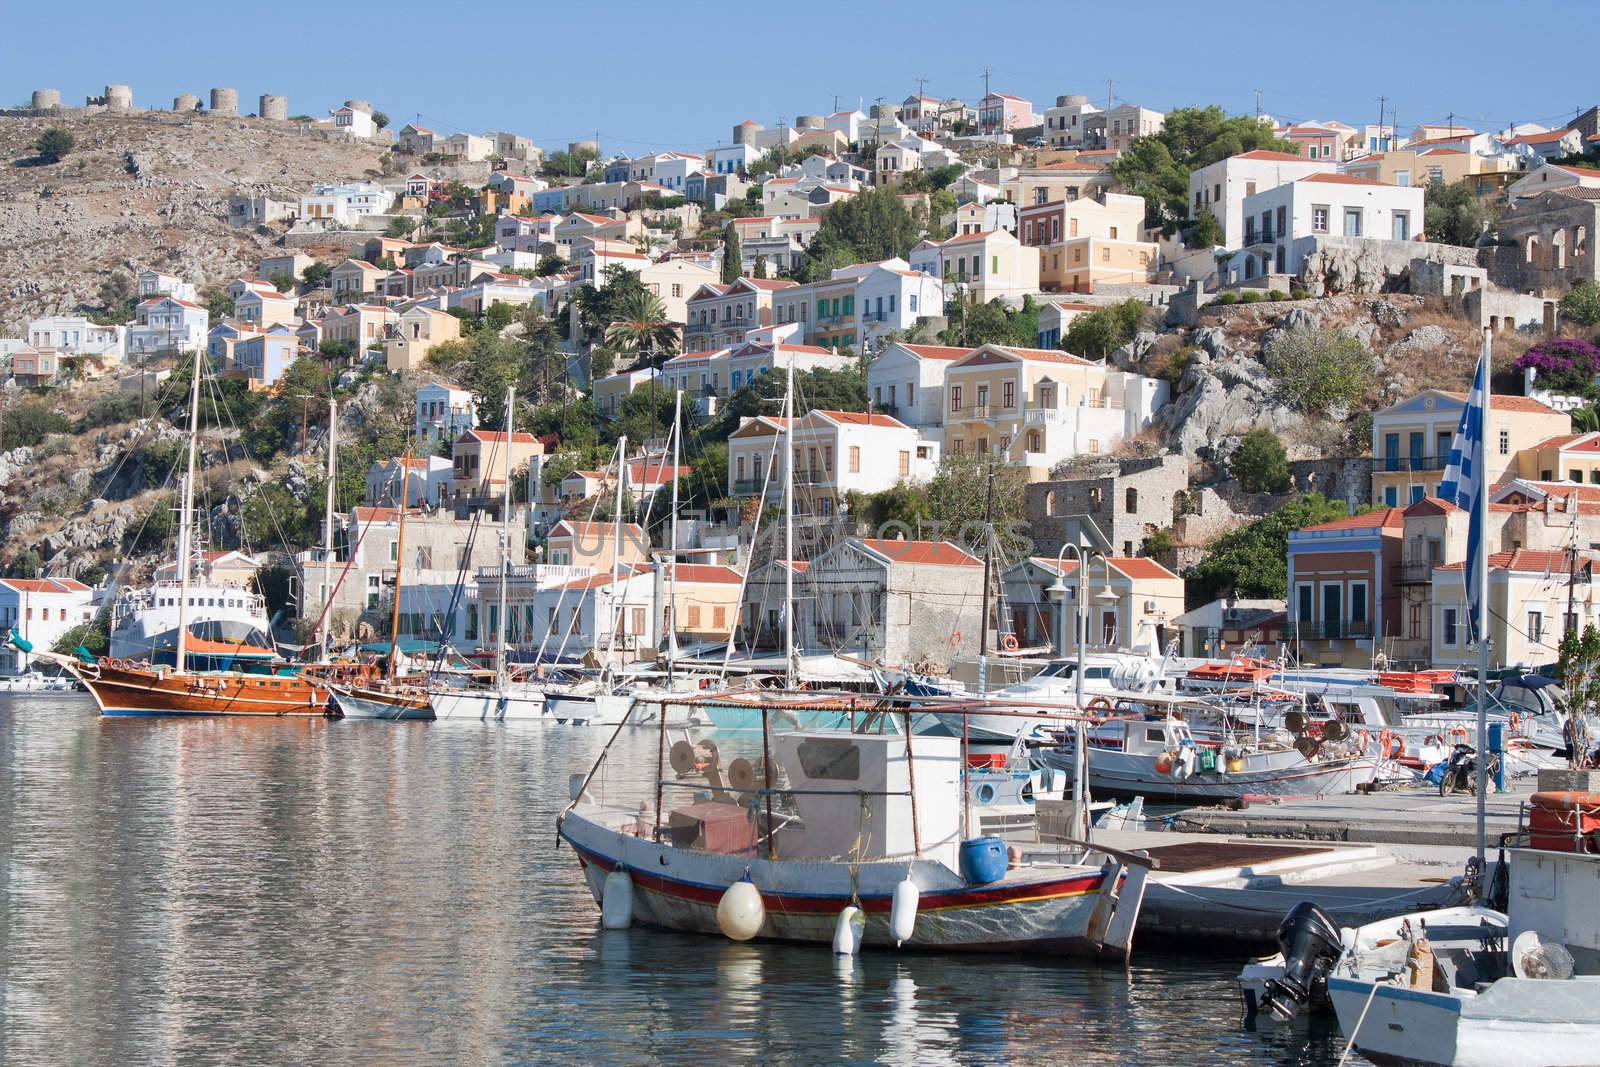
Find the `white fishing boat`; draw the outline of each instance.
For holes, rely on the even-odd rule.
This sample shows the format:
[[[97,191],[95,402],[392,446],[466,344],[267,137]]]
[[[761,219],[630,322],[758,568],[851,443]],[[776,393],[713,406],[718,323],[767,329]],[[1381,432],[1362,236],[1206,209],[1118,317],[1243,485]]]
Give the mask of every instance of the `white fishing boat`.
[[[528,682],[513,682],[489,688],[433,688],[428,695],[437,721],[473,722],[530,721],[547,719],[546,692],[542,686]]]
[[[860,946],[1058,952],[1120,960],[1127,957],[1144,890],[1147,860],[1103,849],[1040,850],[1008,861],[1004,844],[994,837],[962,840],[962,746],[957,738],[823,729],[766,730],[743,736],[747,754],[731,760],[738,739],[677,740],[649,793],[663,797],[659,806],[615,793],[617,776],[590,774],[575,785],[576,798],[558,820],[559,837],[573,848],[608,926],[634,923],[676,931],[827,944],[847,953]]]
[[[1376,779],[1381,769],[1377,756],[1360,754],[1343,740],[1328,739],[1312,744],[1291,744],[1239,735],[1216,737],[1196,736],[1185,721],[1170,713],[1163,719],[1119,719],[1092,729],[1086,753],[1090,788],[1098,793],[1174,802],[1229,800],[1250,796],[1322,795],[1348,793]],[[1071,770],[1073,757],[1070,744],[1041,752],[1044,765]]]
[[[55,694],[74,691],[77,687],[76,680],[67,675],[53,676],[34,670],[30,670],[16,675],[0,677],[0,694],[8,695]]]
[[[1247,1012],[1267,1021],[1287,1021],[1308,1006],[1331,1008],[1352,1046],[1374,1062],[1485,1067],[1537,1067],[1600,1064],[1600,922],[1593,902],[1600,897],[1600,855],[1526,847],[1509,848],[1506,911],[1480,905],[1407,914],[1352,929],[1339,929],[1313,905],[1299,904],[1285,919],[1278,935],[1283,952],[1247,966],[1240,979]]]

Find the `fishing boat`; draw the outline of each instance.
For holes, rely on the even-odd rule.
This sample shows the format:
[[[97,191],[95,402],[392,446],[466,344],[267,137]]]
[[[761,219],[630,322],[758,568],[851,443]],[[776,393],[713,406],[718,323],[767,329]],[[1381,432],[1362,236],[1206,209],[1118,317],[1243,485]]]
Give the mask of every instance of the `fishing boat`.
[[[904,948],[1055,952],[1120,960],[1128,955],[1150,861],[1112,850],[1073,846],[1008,856],[999,838],[963,835],[962,745],[959,739],[884,729],[885,715],[862,717],[857,729],[773,728],[770,706],[761,732],[674,740],[663,725],[653,805],[598,769],[610,756],[610,743],[588,775],[575,783],[575,798],[558,819],[558,836],[572,848],[608,925],[639,924],[673,931],[824,944]]]
[[[103,716],[132,715],[318,717],[330,714],[328,687],[294,672],[270,673],[280,669],[277,664],[255,664],[252,671],[198,671],[187,667],[191,613],[199,607],[194,586],[194,522],[200,382],[204,376],[206,355],[203,349],[195,354],[191,383],[186,472],[183,478],[176,560],[174,663],[170,665],[116,658],[86,660],[34,649],[13,631],[9,642],[42,662],[58,665],[90,690]]]
[[[1600,896],[1600,856],[1588,850],[1600,796],[1536,793],[1533,811],[1552,811],[1557,828],[1540,829],[1537,813],[1505,852],[1504,880],[1490,879],[1491,887],[1504,886],[1504,899],[1439,910],[1415,912],[1354,928],[1340,929],[1314,905],[1302,903],[1290,911],[1279,929],[1280,954],[1248,964],[1239,979],[1247,1017],[1284,1023],[1305,1010],[1331,1010],[1352,1047],[1376,1062],[1484,1067],[1532,1067],[1600,1064],[1600,925],[1593,902]]]
[[[1376,779],[1381,767],[1377,755],[1362,755],[1343,734],[1295,744],[1255,739],[1246,734],[1207,736],[1193,732],[1178,706],[1165,705],[1162,719],[1124,717],[1103,723],[1088,733],[1087,762],[1090,788],[1098,792],[1172,802],[1213,801],[1255,796],[1318,795],[1350,793]],[[1070,743],[1041,752],[1043,764],[1070,771],[1074,753]],[[1111,713],[1126,712],[1126,700]]]

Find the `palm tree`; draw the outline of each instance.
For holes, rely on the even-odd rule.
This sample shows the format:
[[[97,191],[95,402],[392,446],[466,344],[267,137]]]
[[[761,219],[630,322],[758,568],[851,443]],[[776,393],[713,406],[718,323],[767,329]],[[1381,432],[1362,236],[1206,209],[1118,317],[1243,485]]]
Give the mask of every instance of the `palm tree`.
[[[606,328],[605,341],[608,346],[630,353],[636,362],[643,356],[654,366],[674,352],[678,344],[677,328],[667,317],[662,299],[647,291],[641,290],[627,295],[620,311],[620,317]]]

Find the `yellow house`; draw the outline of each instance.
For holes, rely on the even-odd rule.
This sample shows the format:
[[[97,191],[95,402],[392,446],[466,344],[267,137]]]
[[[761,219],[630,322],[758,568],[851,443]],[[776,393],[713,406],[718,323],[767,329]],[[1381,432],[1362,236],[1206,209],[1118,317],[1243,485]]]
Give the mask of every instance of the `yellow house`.
[[[1107,453],[1125,437],[1137,432],[1163,399],[1153,380],[1119,371],[1062,351],[1003,347],[991,344],[979,347],[947,367],[944,387],[943,440],[946,453],[976,452],[1001,456],[1007,462],[1045,469],[1074,455]]]
[[[1100,198],[1054,201],[1021,208],[1018,231],[1023,244],[1038,250],[1040,288],[1049,291],[1091,292],[1096,282],[1120,284],[1149,282],[1160,267],[1159,245],[1141,240],[1145,210],[1143,197],[1106,193]]]
[[[614,523],[565,519],[552,528],[546,540],[545,561],[552,565],[593,567],[597,572],[611,570],[619,561],[623,567],[648,561],[650,546],[642,527],[634,523],[623,523],[621,530],[621,552],[617,552],[617,531]]]
[[[1517,477],[1533,481],[1563,481],[1600,485],[1600,433],[1563,434],[1551,437],[1518,453]]]
[[[1429,389],[1372,415],[1372,502],[1386,507],[1403,507],[1437,493],[1465,400],[1465,393]],[[1571,416],[1524,396],[1496,395],[1491,400],[1493,440],[1486,442],[1486,465],[1490,485],[1522,473],[1520,453],[1554,437],[1571,434]]]
[[[1069,201],[1090,196],[1113,185],[1114,180],[1106,163],[1077,159],[1018,170],[1015,176],[1001,182],[1002,194],[1007,201],[1022,206],[1041,204],[1053,201]]]
[[[1425,186],[1433,182],[1454,184],[1476,175],[1500,173],[1520,174],[1511,163],[1502,161],[1501,157],[1485,157],[1457,148],[1440,146],[1418,150],[1401,150],[1370,154],[1345,164],[1344,173],[1389,185],[1408,186]]]
[[[416,306],[400,314],[384,343],[386,366],[391,372],[414,371],[420,368],[434,347],[446,341],[460,339],[460,319],[441,311],[421,306]]]
[[[453,444],[450,496],[454,500],[479,500],[498,505],[503,497],[505,482],[507,435],[502,431],[470,429],[460,435]],[[515,432],[510,437],[510,467],[513,480],[534,456],[544,455],[543,445],[529,433]]]
[[[1598,621],[1592,573],[1596,562],[1593,553],[1520,549],[1489,554],[1488,598],[1491,669],[1512,666],[1533,667],[1556,663],[1570,605],[1573,623],[1579,630]],[[1478,663],[1478,649],[1468,641],[1468,606],[1463,584],[1464,564],[1457,562],[1436,568],[1433,577],[1433,664],[1438,667],[1471,667]]]
[[[398,315],[394,309],[380,305],[353,305],[327,313],[322,322],[322,343],[345,341],[355,344],[357,353],[380,344],[387,333],[389,327],[398,321]]]

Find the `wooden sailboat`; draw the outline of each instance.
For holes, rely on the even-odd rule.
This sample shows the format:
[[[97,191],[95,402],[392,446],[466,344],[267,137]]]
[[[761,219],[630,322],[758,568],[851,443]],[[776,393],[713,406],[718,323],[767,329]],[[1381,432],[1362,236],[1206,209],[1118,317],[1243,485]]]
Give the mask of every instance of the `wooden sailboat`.
[[[186,669],[190,636],[188,614],[193,564],[193,513],[197,455],[199,388],[205,365],[204,349],[196,353],[191,384],[186,475],[183,480],[179,535],[176,561],[179,583],[175,665],[169,666],[109,658],[87,663],[51,652],[33,651],[34,658],[58,665],[75,676],[92,694],[103,715],[162,716],[166,715],[321,716],[328,714],[329,689],[315,681],[293,674],[271,674],[230,671],[203,672]],[[22,648],[14,632],[10,642]]]
[[[410,454],[409,449],[403,454],[401,484],[398,506],[395,584],[391,617],[391,639],[383,678],[375,684],[330,684],[333,702],[346,717],[397,720],[432,720],[435,716],[425,688],[397,683],[396,673],[399,651],[400,600],[405,556],[405,521],[408,505]]]

